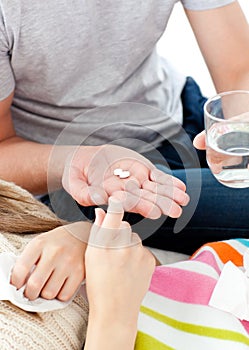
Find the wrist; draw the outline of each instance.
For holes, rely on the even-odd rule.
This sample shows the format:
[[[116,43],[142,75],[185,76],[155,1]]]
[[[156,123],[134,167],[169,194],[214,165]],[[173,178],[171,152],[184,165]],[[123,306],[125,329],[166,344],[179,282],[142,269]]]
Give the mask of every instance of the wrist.
[[[86,244],[87,245],[89,238],[90,232],[92,225],[93,224],[87,221],[79,221],[77,222],[71,223],[64,226],[63,227],[64,230],[69,234],[78,240]]]
[[[95,323],[97,320],[100,324],[104,322],[112,323],[116,323],[120,325],[129,325],[129,327],[136,327],[139,313],[140,309],[140,304],[135,306],[136,305],[131,305],[127,302],[121,303],[120,301],[116,301],[112,298],[98,298],[94,298],[94,300],[89,299],[89,321],[93,319]],[[99,301],[95,299],[99,299]]]
[[[85,350],[90,350],[100,348],[103,350],[116,350],[117,348],[120,350],[133,350],[135,342],[137,331],[137,320],[127,323],[122,322],[116,319],[114,314],[113,317],[110,317],[110,313],[107,313],[104,318],[102,314],[94,315],[89,314],[87,334],[85,348]]]
[[[68,181],[69,171],[75,158],[78,156],[79,152],[78,151],[84,148],[84,152],[85,156],[82,157],[82,152],[80,152],[80,161],[83,165],[82,164],[82,169],[84,164],[88,163],[88,158],[91,153],[92,155],[97,146],[78,146],[70,145],[66,146],[62,145],[57,145],[52,147],[51,148],[47,166],[47,176],[50,186],[49,190],[54,190],[58,189],[62,187],[62,179],[66,176],[64,181]]]
[[[65,166],[68,158],[72,155],[75,149],[75,146],[67,146],[58,145],[51,147],[47,165],[47,169],[48,189],[49,191],[53,191],[61,188],[62,186],[62,180],[63,174],[65,170]]]
[[[126,327],[129,329],[133,329],[137,327],[137,325],[139,310],[136,312],[128,307],[127,308],[127,312],[122,312],[117,309],[113,308],[106,308],[98,309],[98,311],[93,311],[90,305],[89,314],[89,323],[91,322],[101,326],[105,324],[113,325],[115,324],[120,328]]]

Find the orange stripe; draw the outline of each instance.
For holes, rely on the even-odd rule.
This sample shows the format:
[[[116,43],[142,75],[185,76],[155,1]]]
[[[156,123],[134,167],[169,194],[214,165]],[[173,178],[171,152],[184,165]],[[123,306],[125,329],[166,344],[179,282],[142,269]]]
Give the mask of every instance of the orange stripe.
[[[214,242],[209,244],[217,253],[224,264],[230,260],[231,261],[236,265],[239,266],[243,266],[243,256],[234,248],[228,244],[224,242]]]
[[[231,261],[237,266],[243,266],[243,257],[238,251],[228,244],[224,242],[214,242],[206,244],[199,249],[198,250],[193,256],[195,256],[203,247],[208,246],[215,250],[221,260],[224,264],[229,261]]]

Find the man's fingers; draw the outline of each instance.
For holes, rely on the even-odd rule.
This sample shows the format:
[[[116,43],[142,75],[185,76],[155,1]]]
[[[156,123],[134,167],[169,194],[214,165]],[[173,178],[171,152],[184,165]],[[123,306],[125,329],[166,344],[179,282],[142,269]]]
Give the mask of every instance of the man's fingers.
[[[158,219],[162,214],[167,215],[173,218],[178,218],[182,213],[182,209],[180,205],[173,200],[167,197],[160,196],[148,191],[141,189],[138,194],[121,191],[119,191],[114,194],[115,198],[119,199],[122,203],[126,211],[137,213],[147,218],[154,219]]]
[[[117,191],[112,195],[116,198],[121,201],[125,211],[128,211],[140,214],[145,217],[153,219],[158,219],[161,215],[161,210],[154,204],[149,201],[149,200],[142,198],[140,192],[138,195],[130,192],[121,191]]]
[[[139,178],[138,180],[135,176],[131,175],[127,178],[119,178],[119,176],[117,176],[111,175],[111,176],[104,179],[103,182],[103,187],[106,192],[110,197],[112,193],[117,191],[120,190],[124,190],[126,183],[126,182],[131,180],[135,182],[139,185]]]
[[[205,150],[206,148],[205,131],[203,131],[200,133],[194,138],[193,143],[194,147],[198,148],[196,149]]]
[[[143,205],[147,200],[147,208],[150,208],[150,211],[152,211],[154,207],[159,208],[161,213],[162,214],[167,215],[173,218],[177,218],[181,215],[182,211],[182,209],[180,205],[170,198],[166,196],[162,196],[156,193],[142,189],[138,189],[140,190],[133,193],[133,194],[140,198],[138,205],[139,204],[143,201]]]
[[[148,190],[143,188],[139,188],[131,181],[127,183],[126,190],[136,196],[137,200],[136,205],[133,206],[132,211],[139,210],[139,213],[146,217],[151,218],[158,218],[151,216],[157,213],[154,211],[159,209],[158,217],[160,217],[161,214],[168,215],[173,218],[176,218],[180,216],[182,212],[181,206],[186,205],[189,201],[189,196],[182,190],[177,187],[169,187],[165,185],[159,185],[156,183],[147,181]],[[160,194],[156,191],[159,186]],[[146,182],[144,182],[145,186],[146,188]],[[143,208],[140,206],[143,205]],[[143,214],[141,211],[142,208]]]
[[[143,189],[151,192],[164,197],[167,197],[173,200],[180,205],[183,206],[187,205],[190,199],[187,193],[177,187],[174,187],[166,185],[161,185],[156,183],[148,180],[143,183],[142,187]]]
[[[141,198],[150,202],[151,202],[151,205],[155,205],[159,208],[160,208],[162,214],[169,216],[173,218],[178,218],[182,213],[182,209],[180,205],[170,198],[168,197],[159,195],[143,189],[141,191]]]
[[[186,191],[186,185],[179,179],[171,175],[167,174],[162,171],[158,169],[153,169],[150,174],[150,180],[156,183],[173,187],[177,187],[182,190],[185,191]]]

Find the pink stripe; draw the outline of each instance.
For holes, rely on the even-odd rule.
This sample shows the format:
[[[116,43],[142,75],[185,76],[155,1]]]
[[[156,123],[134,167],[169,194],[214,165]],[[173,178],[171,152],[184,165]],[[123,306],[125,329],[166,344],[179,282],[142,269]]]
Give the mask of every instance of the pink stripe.
[[[242,324],[247,332],[249,333],[249,321],[241,321]]]
[[[153,275],[150,287],[150,291],[160,295],[177,301],[182,302],[207,305],[208,303],[216,283],[215,279],[199,273],[183,270],[174,267],[166,266],[158,266]]]
[[[199,261],[207,264],[215,269],[218,274],[222,273],[218,265],[214,255],[211,251],[205,250],[204,250],[202,251],[192,258],[193,261]]]

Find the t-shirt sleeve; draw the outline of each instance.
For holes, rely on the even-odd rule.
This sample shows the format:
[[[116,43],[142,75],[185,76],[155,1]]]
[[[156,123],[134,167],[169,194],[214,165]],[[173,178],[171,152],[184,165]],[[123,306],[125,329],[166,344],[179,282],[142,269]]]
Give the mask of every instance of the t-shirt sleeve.
[[[185,8],[191,10],[206,10],[221,7],[229,4],[233,2],[235,2],[235,0],[181,0],[182,3]]]
[[[4,99],[9,96],[12,91],[14,90],[15,84],[13,72],[11,66],[11,61],[10,63],[11,56],[10,51],[11,53],[10,45],[5,28],[4,21],[2,17],[0,11],[0,101]]]

